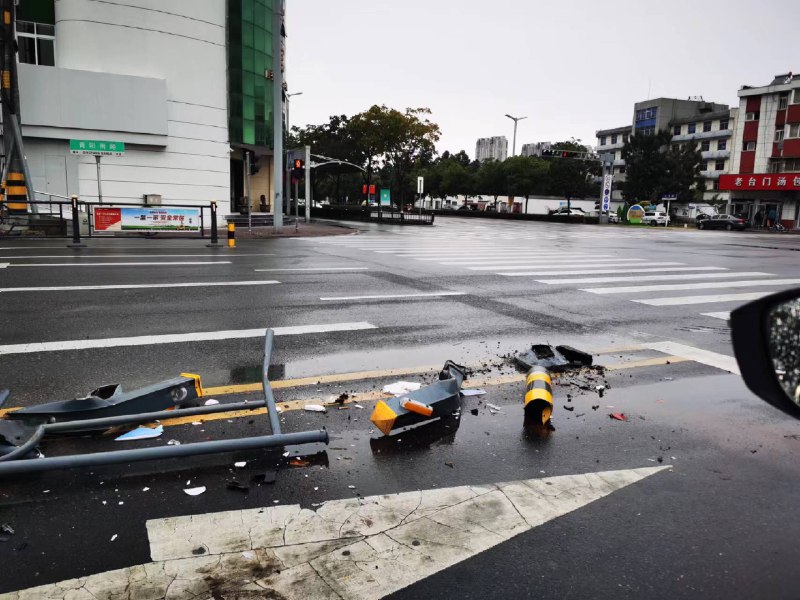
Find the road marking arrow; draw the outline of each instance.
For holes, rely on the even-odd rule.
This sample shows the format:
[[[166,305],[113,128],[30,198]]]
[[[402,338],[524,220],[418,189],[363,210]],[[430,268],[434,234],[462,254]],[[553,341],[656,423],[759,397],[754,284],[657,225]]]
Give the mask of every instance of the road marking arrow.
[[[16,600],[20,598],[112,597],[124,588],[131,597],[172,598],[204,596],[227,597],[250,592],[291,599],[375,599],[383,597],[545,523],[670,467],[652,467],[515,481],[479,486],[465,486],[329,501],[312,510],[290,505],[157,519],[146,522],[153,562],[0,596],[0,600]]]

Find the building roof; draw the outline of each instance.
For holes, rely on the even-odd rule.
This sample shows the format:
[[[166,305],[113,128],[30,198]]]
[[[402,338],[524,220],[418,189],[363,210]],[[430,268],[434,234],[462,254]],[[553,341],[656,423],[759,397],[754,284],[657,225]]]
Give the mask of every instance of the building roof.
[[[775,75],[772,81],[766,85],[760,86],[742,85],[738,94],[740,97],[747,96],[756,95],[768,90],[773,91],[783,91],[797,86],[800,81],[800,73],[792,75],[795,72],[790,72],[783,74]],[[793,75],[792,79],[788,79]]]
[[[674,125],[705,121],[709,120],[730,118],[730,109],[720,110],[704,113],[700,113],[688,117],[678,118],[670,120],[669,124]]]
[[[626,125],[628,126],[623,126],[609,129],[601,130],[596,131],[596,136],[610,135],[614,134],[625,133],[631,133],[632,129],[632,125]]]

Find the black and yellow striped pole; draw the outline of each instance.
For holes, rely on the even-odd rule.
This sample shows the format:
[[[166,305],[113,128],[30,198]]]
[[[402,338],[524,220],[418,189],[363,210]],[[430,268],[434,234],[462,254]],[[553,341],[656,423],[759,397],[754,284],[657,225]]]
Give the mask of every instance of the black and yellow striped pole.
[[[9,214],[24,214],[28,212],[27,195],[27,188],[25,184],[25,178],[23,172],[9,171],[5,185],[5,196],[6,206]]]
[[[236,248],[235,231],[235,223],[228,223],[227,228],[228,232],[227,234],[228,248]]]
[[[526,387],[524,399],[524,406],[526,418],[532,421],[537,421],[540,419],[542,424],[546,424],[550,420],[554,406],[551,377],[546,368],[536,365],[528,373],[526,377]]]

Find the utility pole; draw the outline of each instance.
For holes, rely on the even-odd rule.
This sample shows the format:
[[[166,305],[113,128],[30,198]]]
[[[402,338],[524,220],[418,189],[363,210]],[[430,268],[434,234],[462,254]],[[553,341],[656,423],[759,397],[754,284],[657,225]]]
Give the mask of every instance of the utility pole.
[[[282,230],[283,224],[284,199],[283,195],[284,183],[283,160],[283,62],[282,58],[284,0],[273,0],[272,30],[273,74],[273,178],[274,191],[273,212],[273,227],[276,234]]]
[[[511,157],[515,156],[516,152],[516,142],[517,130],[518,122],[527,118],[526,116],[522,117],[516,117],[506,114],[505,116],[509,118],[514,121],[513,139],[512,146],[512,152]]]
[[[13,197],[27,195],[27,202],[34,202],[36,198],[32,179],[25,156],[21,131],[19,109],[20,105],[17,66],[17,45],[15,35],[15,0],[0,0],[0,8],[2,12],[2,20],[0,24],[0,42],[2,46],[0,73],[0,100],[2,104],[3,139],[5,162],[2,173],[2,183],[6,192],[6,203],[9,207]],[[27,208],[33,213],[39,213],[36,204],[28,204]],[[15,182],[10,186],[6,185],[8,180]],[[20,180],[24,180],[24,186],[18,184]],[[25,202],[20,199],[19,203]]]

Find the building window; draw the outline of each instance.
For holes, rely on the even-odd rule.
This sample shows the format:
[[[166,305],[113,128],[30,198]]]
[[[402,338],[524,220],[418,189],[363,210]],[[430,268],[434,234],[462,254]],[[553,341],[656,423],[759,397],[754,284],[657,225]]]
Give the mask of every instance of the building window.
[[[711,125],[712,125],[711,121],[707,121],[703,122],[703,132],[710,132],[711,130]]]
[[[747,112],[745,118],[746,121],[755,121],[759,120],[760,113],[758,112]]]
[[[618,167],[617,172],[620,174],[625,174],[626,170],[626,168],[624,165]]]
[[[722,151],[727,150],[727,140],[719,140],[717,143],[717,149],[718,151]]]
[[[641,135],[650,136],[655,134],[655,128],[653,127],[645,127],[638,130]]]
[[[729,126],[729,119],[725,119],[720,121],[720,129],[721,131],[728,130]]]
[[[696,123],[689,123],[688,126],[688,133],[690,134],[694,134],[696,131]]]
[[[755,151],[755,141],[748,141],[743,143],[742,151]]]
[[[778,110],[783,110],[787,108],[788,102],[788,93],[782,93],[779,97],[779,103]]]
[[[679,125],[677,125],[673,127],[673,135],[681,135],[681,126]]]
[[[623,143],[625,143],[626,144],[628,142],[629,136],[628,134],[623,134],[622,139]]]
[[[787,138],[800,138],[800,124],[789,124],[788,127],[788,131],[786,135]]]
[[[55,34],[54,25],[24,21],[17,21],[17,36],[19,51],[19,62],[24,63],[45,66],[55,66]]]
[[[775,134],[775,142],[781,142],[784,138],[784,130],[782,129],[776,129]]]
[[[721,171],[725,169],[725,161],[726,160],[722,159],[720,160],[716,160],[715,163],[715,171]]]
[[[702,141],[701,144],[701,148],[700,148],[702,152],[705,152],[710,150],[710,141]]]
[[[618,138],[617,134],[613,134],[611,137],[611,144],[617,144]]]
[[[605,146],[606,144],[606,136],[601,136],[599,139],[599,145],[601,146]]]
[[[720,183],[718,179],[714,179],[713,181],[712,179],[712,191],[716,192],[719,191],[719,185]]]
[[[702,172],[708,171],[708,163],[707,161],[703,161],[701,164],[701,171],[704,171]]]
[[[800,104],[800,88],[798,88],[793,90],[793,95],[792,104]]]

